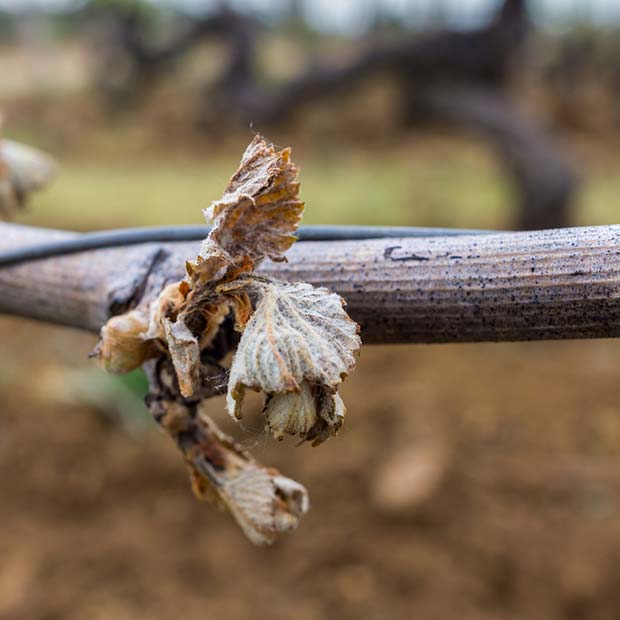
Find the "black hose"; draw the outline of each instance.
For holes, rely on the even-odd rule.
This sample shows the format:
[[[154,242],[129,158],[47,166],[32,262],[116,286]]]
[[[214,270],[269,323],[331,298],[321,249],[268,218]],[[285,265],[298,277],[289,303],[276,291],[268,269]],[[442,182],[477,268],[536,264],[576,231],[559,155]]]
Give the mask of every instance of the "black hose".
[[[109,248],[155,242],[171,242],[196,241],[204,239],[210,230],[208,226],[175,226],[171,227],[150,227],[114,230],[86,233],[71,238],[47,242],[0,252],[0,267],[12,266],[21,263],[77,253]],[[301,226],[297,234],[301,241],[328,241],[361,240],[385,238],[422,238],[488,234],[494,231],[442,228],[363,226]]]

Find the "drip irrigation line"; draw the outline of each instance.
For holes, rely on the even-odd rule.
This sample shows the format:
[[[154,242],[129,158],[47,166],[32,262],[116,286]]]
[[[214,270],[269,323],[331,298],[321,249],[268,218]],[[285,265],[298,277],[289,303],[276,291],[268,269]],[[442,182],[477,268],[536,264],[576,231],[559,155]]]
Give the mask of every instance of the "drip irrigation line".
[[[122,229],[85,233],[75,237],[35,244],[0,252],[0,267],[12,266],[17,264],[83,252],[157,242],[185,242],[202,240],[208,235],[210,228],[206,226],[173,226],[171,227],[149,227]],[[371,226],[301,226],[297,233],[300,241],[340,241],[363,240],[386,238],[425,238],[488,234],[497,231],[445,228]]]

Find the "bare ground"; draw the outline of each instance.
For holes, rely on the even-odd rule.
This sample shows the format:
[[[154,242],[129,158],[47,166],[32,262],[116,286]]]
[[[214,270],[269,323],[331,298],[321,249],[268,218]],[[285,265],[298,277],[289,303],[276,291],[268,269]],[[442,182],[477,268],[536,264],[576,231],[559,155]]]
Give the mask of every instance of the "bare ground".
[[[313,508],[297,532],[269,550],[251,547],[229,517],[192,498],[183,465],[170,442],[156,430],[132,437],[88,406],[64,397],[73,389],[63,378],[67,368],[84,366],[94,338],[22,321],[1,319],[0,332],[0,620],[199,619],[279,619],[503,618],[614,618],[620,611],[620,420],[618,396],[620,345],[610,342],[367,348],[343,392],[348,406],[347,424],[338,438],[317,449],[278,444],[250,434],[256,455],[308,486]],[[221,401],[212,403],[214,414],[223,421]]]

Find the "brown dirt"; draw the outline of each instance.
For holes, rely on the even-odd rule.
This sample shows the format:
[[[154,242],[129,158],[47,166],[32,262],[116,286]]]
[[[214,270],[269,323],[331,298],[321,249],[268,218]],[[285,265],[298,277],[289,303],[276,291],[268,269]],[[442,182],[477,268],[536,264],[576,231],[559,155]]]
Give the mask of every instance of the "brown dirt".
[[[94,338],[5,318],[0,323],[0,620],[213,618],[269,620],[433,618],[617,618],[620,607],[620,417],[618,406],[619,345],[611,342],[366,348],[343,393],[349,409],[346,427],[338,438],[317,449],[276,444],[253,435],[256,455],[308,486],[313,508],[298,531],[270,550],[252,548],[227,516],[193,499],[181,461],[169,441],[156,430],[133,438],[83,404],[61,404],[41,376],[72,366],[88,366],[85,356]]]

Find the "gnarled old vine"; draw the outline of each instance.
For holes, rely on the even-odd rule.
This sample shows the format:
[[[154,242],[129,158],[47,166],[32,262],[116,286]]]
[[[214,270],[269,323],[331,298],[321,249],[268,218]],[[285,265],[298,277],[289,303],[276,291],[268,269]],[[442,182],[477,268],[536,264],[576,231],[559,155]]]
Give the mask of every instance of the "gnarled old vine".
[[[101,330],[101,339],[95,353],[109,372],[123,373],[144,365],[151,383],[147,402],[152,413],[180,448],[189,468],[195,494],[227,508],[255,544],[271,544],[280,533],[294,529],[308,507],[307,491],[302,486],[259,464],[216,427],[204,411],[204,400],[227,389],[226,407],[233,419],[241,420],[245,390],[265,393],[264,417],[269,430],[278,440],[288,433],[317,445],[339,432],[346,409],[337,391],[340,384],[353,369],[360,342],[358,326],[347,316],[341,296],[305,283],[288,283],[253,273],[258,263],[266,258],[279,263],[294,242],[304,206],[299,199],[298,168],[291,162],[289,149],[278,151],[258,135],[247,149],[222,198],[204,212],[214,226],[196,258],[186,263],[186,278],[164,288],[156,299],[111,319]],[[230,370],[220,364],[231,342],[226,327],[231,322],[240,336]]]

